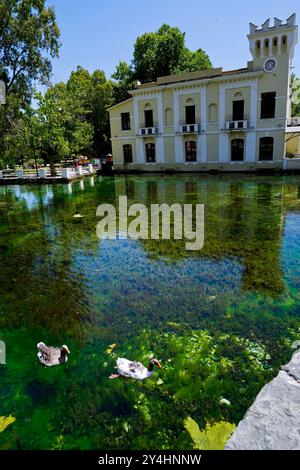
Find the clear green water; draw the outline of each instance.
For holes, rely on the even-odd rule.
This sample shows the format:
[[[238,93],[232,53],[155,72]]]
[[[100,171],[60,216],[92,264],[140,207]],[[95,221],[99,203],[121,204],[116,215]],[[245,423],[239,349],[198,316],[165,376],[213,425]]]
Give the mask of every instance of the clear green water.
[[[277,374],[279,366],[290,358],[292,342],[300,336],[300,177],[242,176],[155,176],[149,175],[87,180],[71,185],[43,186],[0,187],[0,337],[7,345],[7,364],[0,366],[0,416],[14,415],[16,421],[0,433],[0,449],[191,449],[194,445],[184,426],[185,419],[190,415],[202,429],[208,423],[223,421],[237,424],[262,386]],[[203,250],[193,253],[185,251],[183,241],[99,241],[96,236],[96,207],[103,202],[115,203],[116,197],[127,194],[129,202],[205,203],[205,245]],[[164,364],[148,381],[107,380],[118,356],[147,362],[152,353]],[[54,345],[68,344],[71,352],[67,366],[49,369],[43,368],[36,359],[36,344],[39,340]],[[111,355],[106,351],[112,342],[118,345]],[[78,220],[72,218],[77,212],[85,218]],[[230,401],[230,405],[222,403],[222,398]]]

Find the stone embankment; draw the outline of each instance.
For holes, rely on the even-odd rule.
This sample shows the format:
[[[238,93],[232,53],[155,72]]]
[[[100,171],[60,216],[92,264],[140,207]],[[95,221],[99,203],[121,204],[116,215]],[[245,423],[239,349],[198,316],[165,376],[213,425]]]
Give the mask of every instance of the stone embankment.
[[[300,450],[300,351],[298,350],[287,365],[283,366],[276,378],[266,385],[263,388],[239,425],[231,438],[227,443],[226,450]]]

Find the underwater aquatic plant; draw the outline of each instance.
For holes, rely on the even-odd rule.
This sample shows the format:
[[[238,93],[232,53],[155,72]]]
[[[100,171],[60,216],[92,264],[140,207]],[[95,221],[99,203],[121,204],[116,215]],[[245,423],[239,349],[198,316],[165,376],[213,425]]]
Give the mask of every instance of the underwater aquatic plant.
[[[9,425],[16,421],[16,418],[12,416],[4,417],[6,416],[0,416],[0,433],[4,431]]]
[[[189,416],[184,423],[186,429],[189,433],[194,443],[194,448],[198,450],[224,450],[225,445],[229,438],[236,428],[234,424],[222,421],[214,424],[213,425],[207,424],[204,430],[200,431],[198,424]]]

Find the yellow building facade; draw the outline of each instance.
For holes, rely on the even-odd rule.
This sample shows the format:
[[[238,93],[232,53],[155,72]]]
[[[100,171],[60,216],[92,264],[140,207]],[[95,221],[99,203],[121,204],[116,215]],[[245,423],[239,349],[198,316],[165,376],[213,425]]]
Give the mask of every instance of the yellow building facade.
[[[272,27],[268,19],[260,28],[250,23],[249,45],[252,59],[245,68],[226,72],[222,68],[157,78],[156,82],[144,84],[137,83],[130,99],[109,108],[112,146],[115,167],[120,170],[153,171],[254,171],[258,169],[282,168],[289,144],[295,146],[292,139],[286,139],[287,132],[297,133],[300,129],[300,119],[291,120],[291,66],[298,35],[295,14],[284,22],[276,18]]]

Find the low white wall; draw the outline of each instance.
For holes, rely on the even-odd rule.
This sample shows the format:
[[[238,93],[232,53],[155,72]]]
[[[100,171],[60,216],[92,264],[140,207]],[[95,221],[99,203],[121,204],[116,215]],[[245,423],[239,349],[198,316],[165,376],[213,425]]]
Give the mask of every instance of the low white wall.
[[[289,159],[284,159],[283,164],[283,169],[286,170],[299,170],[300,172],[300,158],[293,158]]]

